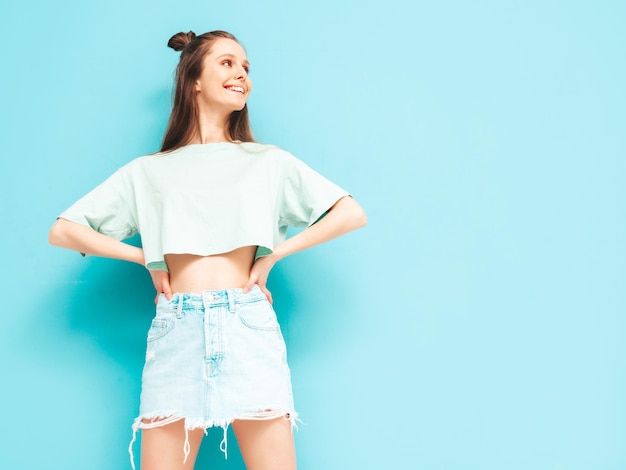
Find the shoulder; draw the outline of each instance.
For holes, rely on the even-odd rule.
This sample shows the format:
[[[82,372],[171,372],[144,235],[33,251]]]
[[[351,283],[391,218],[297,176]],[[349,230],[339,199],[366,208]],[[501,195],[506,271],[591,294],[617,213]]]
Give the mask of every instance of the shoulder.
[[[126,179],[136,173],[138,169],[144,166],[145,162],[151,157],[148,155],[146,156],[137,157],[129,161],[117,169],[115,173],[112,175],[122,179]]]
[[[128,175],[139,173],[150,167],[169,160],[177,154],[184,154],[184,147],[170,152],[158,152],[144,155],[134,158],[118,169],[118,172]]]
[[[242,151],[250,154],[254,154],[265,158],[277,164],[290,166],[302,162],[290,152],[278,146],[270,144],[252,143],[243,143],[238,146],[240,146]]]
[[[250,154],[255,154],[261,156],[265,156],[270,157],[279,158],[285,155],[289,155],[290,153],[275,145],[262,143],[252,142],[247,142],[245,143],[239,143],[234,146],[238,149],[238,151],[244,152]]]
[[[238,153],[259,160],[260,163],[276,169],[277,170],[287,170],[300,162],[292,153],[276,145],[257,143],[241,143],[236,145]]]
[[[139,156],[125,163],[112,173],[108,179],[116,185],[131,186],[137,181],[143,179],[153,166],[154,162],[159,159],[158,154],[149,154],[147,155]]]

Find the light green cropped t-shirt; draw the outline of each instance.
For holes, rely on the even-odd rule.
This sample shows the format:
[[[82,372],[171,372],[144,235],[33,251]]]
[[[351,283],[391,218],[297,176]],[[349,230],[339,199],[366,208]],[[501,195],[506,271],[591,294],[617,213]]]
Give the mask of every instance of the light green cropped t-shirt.
[[[152,270],[167,270],[164,255],[184,253],[202,255],[220,254],[245,246],[257,246],[257,257],[270,254],[275,246],[286,238],[288,226],[305,227],[314,223],[342,197],[347,196],[347,192],[318,173],[289,153],[277,147],[256,143],[225,143],[192,144],[171,152],[140,157],[123,166],[106,180],[62,213],[59,217],[88,226],[117,240],[122,240],[140,233],[147,267]]]

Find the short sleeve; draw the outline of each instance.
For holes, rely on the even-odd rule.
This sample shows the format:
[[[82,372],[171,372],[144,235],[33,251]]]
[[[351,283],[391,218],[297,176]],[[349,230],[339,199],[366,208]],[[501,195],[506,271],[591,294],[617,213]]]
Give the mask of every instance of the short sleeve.
[[[61,218],[87,226],[101,233],[117,240],[124,240],[138,233],[137,225],[134,220],[132,208],[132,201],[128,194],[130,193],[123,167],[59,215]]]
[[[313,224],[323,216],[337,201],[345,196],[349,196],[349,193],[314,170],[291,154],[287,153],[282,163],[282,197],[279,214],[281,226],[307,227]]]

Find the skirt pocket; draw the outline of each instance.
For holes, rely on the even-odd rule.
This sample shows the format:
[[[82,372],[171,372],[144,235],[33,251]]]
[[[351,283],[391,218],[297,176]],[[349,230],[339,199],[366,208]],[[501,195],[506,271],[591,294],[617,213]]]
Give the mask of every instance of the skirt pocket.
[[[269,331],[277,331],[280,329],[275,312],[270,304],[265,300],[261,300],[256,302],[243,303],[238,306],[237,311],[240,321],[246,326],[251,329]]]
[[[150,342],[154,341],[164,336],[173,328],[174,324],[174,318],[167,318],[159,317],[153,319],[147,336],[147,341]]]

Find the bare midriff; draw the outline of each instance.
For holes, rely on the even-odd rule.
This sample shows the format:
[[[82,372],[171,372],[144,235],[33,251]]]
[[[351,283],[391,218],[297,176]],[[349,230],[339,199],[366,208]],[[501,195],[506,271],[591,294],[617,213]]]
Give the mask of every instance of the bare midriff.
[[[254,261],[257,246],[245,246],[226,253],[208,256],[202,256],[190,254],[166,254],[165,258],[170,275],[170,285],[173,293],[192,292],[199,293],[205,290],[218,290],[244,287],[249,278],[250,270]]]

